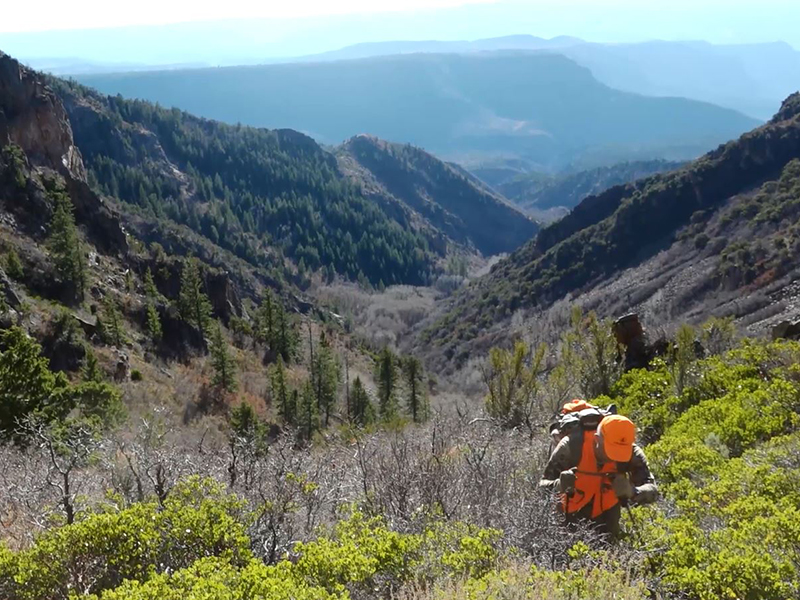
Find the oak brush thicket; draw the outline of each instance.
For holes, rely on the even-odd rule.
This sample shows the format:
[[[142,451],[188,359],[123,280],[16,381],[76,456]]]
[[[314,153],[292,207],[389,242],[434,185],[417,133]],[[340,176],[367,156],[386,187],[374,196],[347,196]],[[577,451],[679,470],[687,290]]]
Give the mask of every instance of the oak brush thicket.
[[[196,441],[141,429],[119,447],[116,435],[74,421],[53,429],[40,419],[24,430],[40,442],[26,448],[2,447],[5,483],[56,474],[53,505],[67,524],[49,526],[23,550],[0,549],[0,589],[4,598],[32,600],[66,596],[110,598],[202,597],[224,580],[226,589],[264,589],[268,598],[343,597],[364,593],[407,598],[460,597],[462,581],[469,597],[488,598],[499,588],[526,598],[531,592],[557,598],[648,597],[647,590],[705,600],[723,597],[791,598],[799,583],[796,480],[800,475],[797,447],[800,395],[794,366],[800,359],[800,345],[793,343],[734,342],[725,323],[712,322],[692,334],[702,339],[716,339],[721,353],[699,360],[696,355],[667,354],[646,370],[635,370],[610,380],[608,395],[589,398],[598,405],[613,402],[640,424],[647,453],[665,499],[659,505],[634,508],[634,521],[624,520],[628,536],[612,547],[594,541],[590,532],[562,530],[549,495],[535,490],[534,483],[546,457],[546,431],[510,429],[508,420],[474,422],[470,415],[436,416],[426,424],[372,431],[355,429],[329,430],[325,440],[303,449],[290,435],[270,440],[266,424],[246,403],[231,410],[228,439],[200,465],[185,458],[196,454]],[[0,352],[0,396],[6,404],[21,380],[10,373],[25,371],[24,383],[38,385],[42,416],[47,413],[54,378],[38,358],[38,348],[12,330],[2,342],[15,353]],[[312,377],[294,397],[300,439],[313,439],[322,426]],[[368,424],[372,406],[360,379],[354,379],[349,395],[353,423]],[[525,397],[533,414],[550,414],[544,403],[557,390],[557,377]],[[519,365],[515,360],[489,363],[499,381],[512,382]],[[81,489],[116,490],[110,497],[64,495],[64,482]],[[561,365],[570,373],[603,373],[574,358]],[[275,391],[279,393],[284,367],[279,359],[273,369]],[[158,476],[129,486],[125,471],[135,478],[146,471]],[[534,391],[504,384],[498,390]],[[132,460],[118,464],[112,457],[127,456]],[[76,576],[88,585],[74,588]],[[50,460],[47,447],[59,448]],[[26,487],[16,485],[12,499]],[[525,347],[509,352],[525,356]]]

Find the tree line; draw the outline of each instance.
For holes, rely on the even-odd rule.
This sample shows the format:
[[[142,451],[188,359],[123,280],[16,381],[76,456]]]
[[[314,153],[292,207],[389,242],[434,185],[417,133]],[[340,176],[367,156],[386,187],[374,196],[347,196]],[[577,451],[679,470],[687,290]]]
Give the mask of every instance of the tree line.
[[[102,192],[116,197],[154,217],[181,223],[253,264],[258,264],[259,248],[265,244],[276,246],[305,270],[316,271],[325,267],[327,276],[336,273],[352,280],[364,280],[374,285],[408,284],[421,285],[431,281],[436,256],[422,233],[402,226],[339,174],[335,159],[311,140],[293,132],[268,131],[201,120],[175,109],[168,110],[144,101],[97,97],[105,110],[99,129],[83,130],[79,119],[74,125],[76,141],[82,149],[91,180]],[[174,178],[165,174],[156,157],[139,156],[147,150],[137,146],[131,124],[154,132],[167,155],[188,177],[190,185],[183,191]],[[93,92],[76,84],[57,82],[57,88],[64,94],[87,96]],[[122,149],[111,145],[113,140],[121,140]]]

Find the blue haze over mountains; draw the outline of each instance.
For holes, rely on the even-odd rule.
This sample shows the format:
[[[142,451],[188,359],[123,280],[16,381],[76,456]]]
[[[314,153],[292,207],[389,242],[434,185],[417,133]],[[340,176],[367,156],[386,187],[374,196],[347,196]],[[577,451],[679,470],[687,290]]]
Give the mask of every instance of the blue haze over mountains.
[[[413,53],[348,60],[310,61],[268,65],[113,74],[77,75],[78,80],[105,93],[149,100],[208,118],[259,127],[296,129],[332,146],[364,132],[394,142],[409,143],[466,166],[501,160],[521,160],[532,170],[556,171],[569,167],[587,168],[620,161],[659,158],[682,160],[692,158],[755,127],[759,121],[734,110],[699,101],[673,97],[656,98],[614,89],[598,81],[587,68],[560,54],[531,51],[503,50],[460,54]]]
[[[277,20],[236,20],[90,30],[0,34],[0,48],[16,54],[32,66],[59,75],[68,75],[103,92],[154,101],[212,119],[261,127],[297,129],[333,146],[361,132],[396,142],[414,144],[477,172],[566,174],[633,161],[686,161],[770,119],[786,96],[800,88],[800,53],[787,42],[765,42],[773,33],[797,44],[788,28],[765,29],[750,10],[751,24],[740,20],[734,6],[715,24],[705,3],[679,29],[689,35],[699,32],[718,43],[726,39],[726,29],[753,33],[733,37],[749,43],[726,44],[695,41],[644,41],[652,30],[639,13],[622,22],[613,15],[595,26],[616,43],[589,42],[560,32],[592,36],[591,11],[571,15],[566,25],[553,14],[524,10],[525,3],[507,0],[494,4],[410,13],[359,15]],[[552,36],[511,35],[510,27]],[[664,26],[675,25],[676,15],[663,14]],[[409,33],[418,39],[403,40]]]

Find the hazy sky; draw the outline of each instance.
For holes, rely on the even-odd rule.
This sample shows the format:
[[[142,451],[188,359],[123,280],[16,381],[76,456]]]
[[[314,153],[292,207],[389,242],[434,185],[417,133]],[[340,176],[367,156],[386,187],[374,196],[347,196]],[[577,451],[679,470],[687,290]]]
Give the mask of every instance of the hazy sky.
[[[530,34],[545,37],[568,35],[601,42],[631,42],[655,39],[676,40],[704,40],[716,43],[743,43],[785,41],[800,49],[800,0],[310,0],[132,0],[39,0],[35,3],[9,0],[0,23],[0,49],[24,59],[46,57],[62,59],[80,58],[92,61],[155,64],[182,63],[226,64],[317,53],[360,42],[437,39],[441,40],[472,39],[517,34]]]
[[[480,3],[485,4],[498,0],[266,0],[137,0],[133,2],[123,2],[111,0],[39,0],[35,12],[27,2],[13,2],[3,11],[9,18],[0,23],[0,32],[19,32],[128,26],[133,25],[161,25],[181,22],[249,18],[265,18],[280,19],[364,13],[380,13],[438,8]]]

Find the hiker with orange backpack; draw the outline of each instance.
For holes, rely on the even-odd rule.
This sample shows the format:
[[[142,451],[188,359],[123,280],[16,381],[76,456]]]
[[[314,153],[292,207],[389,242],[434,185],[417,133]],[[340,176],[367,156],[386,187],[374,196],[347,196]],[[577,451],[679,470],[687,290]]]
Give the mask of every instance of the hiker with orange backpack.
[[[600,532],[618,536],[620,531],[619,524],[622,506],[651,503],[657,499],[658,493],[655,481],[649,469],[644,453],[635,443],[635,425],[626,417],[614,414],[606,415],[594,406],[577,412],[577,419],[583,426],[573,427],[557,445],[549,460],[540,483],[540,488],[553,489],[559,492],[560,508],[570,523],[580,520],[588,520],[594,523]],[[599,421],[595,428],[590,424]]]
[[[602,419],[617,412],[617,408],[613,404],[604,409],[598,407],[582,399],[575,399],[563,405],[555,421],[550,425],[549,430],[551,437],[551,444],[548,456],[552,455],[553,451],[560,441],[576,428],[580,427],[584,429],[595,429]]]

